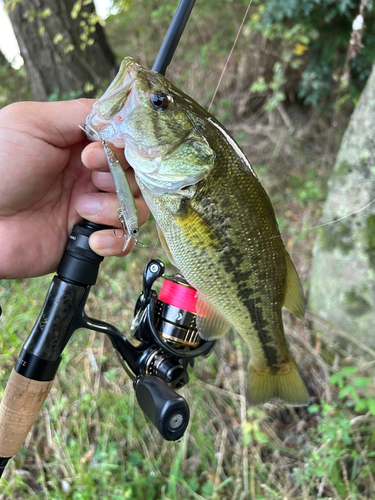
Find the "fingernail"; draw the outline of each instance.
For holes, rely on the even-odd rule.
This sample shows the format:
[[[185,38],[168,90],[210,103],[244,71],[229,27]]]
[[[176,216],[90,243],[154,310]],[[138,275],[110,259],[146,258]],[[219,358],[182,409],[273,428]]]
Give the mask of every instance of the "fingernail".
[[[104,235],[96,234],[98,235],[93,235],[91,236],[92,244],[95,248],[99,249],[103,249],[112,247],[114,243],[114,239],[112,236],[108,235]]]
[[[83,195],[78,198],[78,199],[76,203],[76,210],[82,215],[92,215],[96,214],[99,210],[100,209],[100,205],[99,201],[95,196],[89,195]]]

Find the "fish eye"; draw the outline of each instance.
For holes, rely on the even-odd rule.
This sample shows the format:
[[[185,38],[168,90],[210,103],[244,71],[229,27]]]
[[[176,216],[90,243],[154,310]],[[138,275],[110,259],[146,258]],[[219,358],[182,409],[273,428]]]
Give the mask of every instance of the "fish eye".
[[[161,91],[155,91],[151,93],[150,98],[151,103],[154,107],[156,109],[165,109],[169,106],[170,100],[169,96],[163,92]]]

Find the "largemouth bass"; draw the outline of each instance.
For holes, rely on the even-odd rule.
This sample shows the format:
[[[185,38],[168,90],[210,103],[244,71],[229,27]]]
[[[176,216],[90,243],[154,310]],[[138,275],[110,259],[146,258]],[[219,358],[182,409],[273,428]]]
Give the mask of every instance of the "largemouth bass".
[[[282,314],[283,305],[302,320],[305,306],[302,288],[296,270],[282,242],[271,202],[246,157],[234,140],[220,123],[197,103],[170,83],[166,78],[137,64],[130,58],[125,58],[117,76],[103,96],[96,102],[86,122],[104,139],[125,150],[126,158],[134,170],[137,182],[156,221],[163,246],[172,261],[185,277],[198,291],[197,307],[199,332],[204,339],[218,338],[233,326],[247,343],[251,353],[247,390],[248,404],[258,405],[275,398],[296,406],[309,404],[308,394],[295,362],[288,349],[283,329]]]

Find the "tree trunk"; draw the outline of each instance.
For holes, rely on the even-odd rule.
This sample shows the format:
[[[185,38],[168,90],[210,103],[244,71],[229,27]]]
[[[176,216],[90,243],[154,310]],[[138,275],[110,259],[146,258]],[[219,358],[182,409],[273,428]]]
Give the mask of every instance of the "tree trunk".
[[[1,51],[0,49],[0,68],[7,65],[8,63],[8,62],[4,55]]]
[[[350,216],[321,228],[313,253],[313,263],[310,277],[309,296],[309,309],[320,316],[343,329],[370,347],[375,348],[375,337],[373,333],[375,320],[375,202],[375,111],[375,64],[343,138],[329,186],[329,193],[323,211],[323,223],[338,219],[350,213],[357,212]]]
[[[102,90],[114,76],[116,69],[115,58],[107,43],[103,29],[97,21],[94,4],[79,0],[24,0],[14,3],[9,9],[9,14],[25,65],[28,78],[35,99],[45,101],[52,93],[57,98],[76,97],[82,95],[91,96],[95,94],[98,89]]]

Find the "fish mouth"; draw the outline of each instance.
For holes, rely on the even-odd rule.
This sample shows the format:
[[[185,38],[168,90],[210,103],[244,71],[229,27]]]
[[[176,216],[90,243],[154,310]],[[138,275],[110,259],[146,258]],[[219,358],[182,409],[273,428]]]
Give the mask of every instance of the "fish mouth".
[[[137,79],[139,65],[131,58],[127,56],[122,63],[119,72],[111,84],[100,99],[94,103],[92,112],[88,116],[86,120],[86,126],[90,131],[94,130],[96,134],[91,133],[91,140],[98,140],[104,139],[113,143],[118,147],[124,147],[124,141],[121,137],[121,132],[119,128],[120,123],[126,121],[129,117],[132,111],[132,106],[125,106],[128,102],[128,98],[131,94]]]
[[[138,66],[132,58],[129,57],[124,59],[117,75],[111,84],[100,99],[94,103],[93,108],[102,118],[107,120],[111,118],[119,111],[118,107],[122,104],[124,105],[131,91],[138,74]]]

